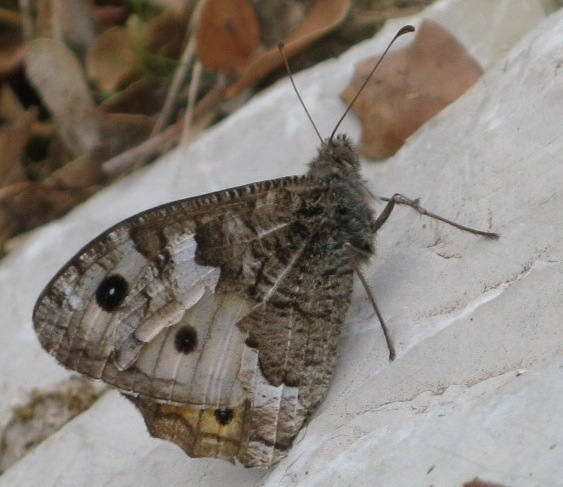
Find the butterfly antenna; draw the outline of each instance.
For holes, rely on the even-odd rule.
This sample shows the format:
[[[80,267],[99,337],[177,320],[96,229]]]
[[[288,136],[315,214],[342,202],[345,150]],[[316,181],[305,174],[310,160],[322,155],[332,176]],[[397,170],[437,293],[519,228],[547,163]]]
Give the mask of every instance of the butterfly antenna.
[[[415,32],[415,27],[411,25],[406,25],[398,31],[385,50],[361,86],[341,117],[338,121],[333,131],[330,136],[330,140],[332,140],[342,122],[364,89],[374,73],[389,50],[395,41],[401,36],[407,33]]]
[[[285,46],[283,42],[281,42],[277,45],[285,65],[286,71],[290,80],[294,90],[302,106],[314,129],[321,143],[323,142],[322,137],[313,120],[297,88],[293,78],[292,74],[285,52]]]

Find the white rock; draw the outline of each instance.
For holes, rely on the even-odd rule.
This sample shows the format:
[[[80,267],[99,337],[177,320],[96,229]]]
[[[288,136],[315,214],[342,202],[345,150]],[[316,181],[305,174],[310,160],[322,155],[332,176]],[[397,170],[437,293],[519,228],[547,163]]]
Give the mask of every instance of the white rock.
[[[397,191],[421,199],[425,207],[461,222],[502,233],[500,241],[486,241],[422,217],[409,209],[397,209],[378,235],[378,256],[366,271],[397,344],[399,357],[389,365],[380,329],[362,289],[356,291],[330,392],[284,461],[268,471],[242,469],[217,460],[189,459],[174,445],[150,438],[137,411],[113,392],[55,434],[0,477],[0,486],[189,486],[310,485],[453,486],[478,477],[512,487],[561,485],[563,474],[563,326],[563,232],[561,228],[563,158],[563,11],[544,19],[543,1],[440,1],[425,12],[457,35],[488,70],[474,88],[418,131],[395,157],[381,164],[366,162],[363,170],[375,193],[389,196]],[[180,147],[149,168],[108,188],[61,220],[36,232],[25,245],[2,262],[0,269],[0,305],[3,312],[0,358],[0,417],[5,416],[20,391],[51,384],[68,374],[41,350],[31,328],[31,311],[36,297],[49,278],[76,250],[111,224],[135,212],[166,201],[257,180],[303,172],[318,142],[286,80],[256,98],[186,149]],[[296,76],[296,81],[322,133],[329,134],[343,107],[337,96],[349,79],[355,62],[382,50],[404,20],[390,22],[377,37],[324,64]],[[349,116],[342,129],[357,137],[359,122]]]

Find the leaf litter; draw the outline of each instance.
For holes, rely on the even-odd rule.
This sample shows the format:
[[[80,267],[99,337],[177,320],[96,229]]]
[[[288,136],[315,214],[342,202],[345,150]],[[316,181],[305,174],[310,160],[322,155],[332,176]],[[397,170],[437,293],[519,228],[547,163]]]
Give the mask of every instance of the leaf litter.
[[[431,2],[423,0],[266,0],[259,2],[248,0],[129,0],[75,0],[68,2],[49,0],[4,0],[0,7],[0,256],[17,246],[20,240],[16,236],[62,215],[114,180],[151,161],[177,144],[191,140],[207,126],[228,115],[229,106],[242,104],[256,91],[286,75],[276,46],[282,39],[293,70],[297,71],[339,54],[360,41],[373,36],[388,18],[412,14]]]

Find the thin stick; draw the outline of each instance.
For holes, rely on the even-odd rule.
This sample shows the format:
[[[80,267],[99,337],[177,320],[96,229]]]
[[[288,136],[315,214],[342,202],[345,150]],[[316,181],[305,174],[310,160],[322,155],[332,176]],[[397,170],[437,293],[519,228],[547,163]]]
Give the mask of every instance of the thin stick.
[[[189,133],[193,128],[194,108],[202,75],[203,65],[198,60],[194,66],[191,83],[190,82],[188,93],[188,101],[186,111],[184,117],[184,124],[180,142],[184,143],[188,139]]]
[[[178,122],[168,127],[163,131],[156,135],[146,140],[140,144],[105,161],[102,165],[102,171],[108,175],[114,177],[125,172],[135,165],[140,159],[144,160],[154,154],[163,150],[162,147],[167,144],[175,143],[178,139],[182,129],[182,122]]]
[[[163,107],[154,126],[151,136],[154,136],[162,131],[163,128],[167,123],[179,93],[188,74],[190,64],[195,54],[196,43],[192,36],[188,42],[183,52],[178,65],[175,71],[172,82],[169,87]]]

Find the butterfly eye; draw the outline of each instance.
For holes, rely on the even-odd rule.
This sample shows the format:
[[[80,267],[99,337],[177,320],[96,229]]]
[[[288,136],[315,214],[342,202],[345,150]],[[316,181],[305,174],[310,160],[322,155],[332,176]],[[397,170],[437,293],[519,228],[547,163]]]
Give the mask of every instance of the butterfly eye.
[[[224,426],[228,424],[233,420],[234,414],[232,409],[217,409],[214,413],[215,417],[220,424]]]
[[[181,328],[176,332],[175,339],[175,346],[177,351],[184,354],[188,354],[195,350],[197,346],[197,332],[192,326],[186,326]]]
[[[96,300],[98,304],[104,311],[109,312],[113,311],[119,307],[127,295],[129,286],[125,278],[120,275],[116,274],[107,277],[101,282],[96,291]]]

